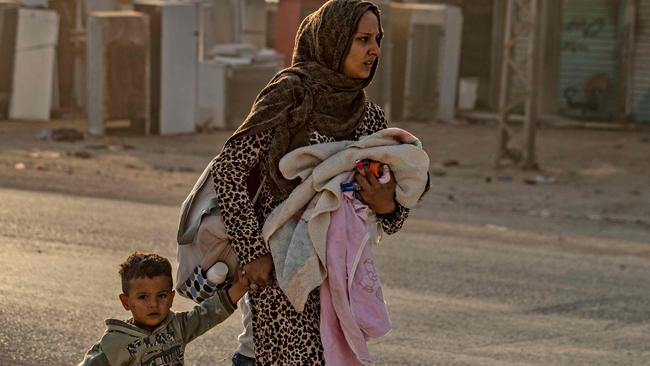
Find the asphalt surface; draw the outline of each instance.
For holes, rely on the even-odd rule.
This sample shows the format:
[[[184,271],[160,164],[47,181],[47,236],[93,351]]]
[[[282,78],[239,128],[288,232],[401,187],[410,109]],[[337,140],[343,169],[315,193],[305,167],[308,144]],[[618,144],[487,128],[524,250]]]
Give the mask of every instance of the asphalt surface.
[[[393,322],[393,331],[383,338],[371,341],[371,350],[379,365],[647,365],[650,361],[650,248],[647,243],[575,237],[560,237],[487,226],[450,224],[413,219],[402,232],[386,238],[375,252]],[[109,317],[128,318],[118,301],[119,285],[116,266],[133,250],[155,250],[174,259],[177,207],[34,191],[0,189],[0,361],[0,365],[73,365],[82,359],[84,353],[104,332],[103,320]],[[237,314],[188,346],[186,354],[188,365],[228,365],[241,324]],[[185,310],[193,304],[177,296],[174,309]]]

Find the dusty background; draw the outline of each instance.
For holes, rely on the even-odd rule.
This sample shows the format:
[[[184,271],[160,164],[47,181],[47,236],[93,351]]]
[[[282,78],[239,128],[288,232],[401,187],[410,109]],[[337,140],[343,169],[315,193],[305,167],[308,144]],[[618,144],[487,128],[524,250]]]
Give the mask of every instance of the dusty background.
[[[584,235],[649,242],[650,224],[650,129],[611,130],[541,127],[537,136],[539,171],[524,171],[514,168],[493,169],[493,159],[496,143],[496,128],[489,124],[476,124],[461,121],[454,125],[415,123],[403,123],[395,126],[409,130],[421,139],[431,158],[433,188],[412,216],[418,218],[484,225],[497,230],[516,228],[548,233]],[[72,118],[50,122],[0,121],[0,187],[30,189],[171,205],[179,205],[208,161],[218,153],[231,131],[207,132],[182,136],[111,136],[99,138],[90,137],[74,142],[60,142],[37,139],[45,130],[66,127],[85,130],[85,120]],[[553,182],[531,185],[524,182],[538,175],[552,178]]]
[[[650,248],[649,200],[650,134],[646,130],[618,131],[542,128],[538,137],[541,171],[525,172],[514,169],[494,170],[491,166],[496,134],[494,126],[460,122],[452,126],[436,124],[400,124],[420,137],[432,158],[433,187],[399,234],[388,236],[375,252],[391,314],[393,331],[370,345],[378,366],[467,365],[644,365],[649,358]],[[218,152],[230,131],[170,137],[112,136],[64,143],[38,139],[44,130],[66,127],[85,129],[81,118],[42,123],[24,121],[0,122],[0,366],[71,365],[79,361],[87,348],[101,336],[105,317],[127,317],[117,300],[116,264],[134,249],[155,250],[173,259],[178,207],[207,162]],[[239,316],[234,316],[188,346],[187,365],[228,365],[241,326]],[[539,175],[554,177],[554,182],[530,186],[523,181]],[[178,296],[173,308],[184,311],[192,304]]]

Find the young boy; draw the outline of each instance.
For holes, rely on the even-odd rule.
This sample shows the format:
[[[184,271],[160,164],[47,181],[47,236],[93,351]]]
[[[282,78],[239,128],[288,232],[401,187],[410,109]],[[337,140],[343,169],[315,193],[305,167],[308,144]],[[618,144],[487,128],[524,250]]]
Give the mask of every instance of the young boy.
[[[119,266],[123,292],[118,296],[125,309],[131,312],[132,318],[126,321],[111,319],[106,320],[107,329],[101,340],[90,349],[79,366],[94,366],[153,365],[184,365],[184,351],[186,344],[227,318],[236,308],[237,301],[248,291],[248,281],[245,276],[239,275],[238,281],[226,290],[217,290],[214,296],[204,301],[190,311],[177,313],[170,310],[175,293],[172,284],[171,264],[167,259],[153,253],[134,252]]]

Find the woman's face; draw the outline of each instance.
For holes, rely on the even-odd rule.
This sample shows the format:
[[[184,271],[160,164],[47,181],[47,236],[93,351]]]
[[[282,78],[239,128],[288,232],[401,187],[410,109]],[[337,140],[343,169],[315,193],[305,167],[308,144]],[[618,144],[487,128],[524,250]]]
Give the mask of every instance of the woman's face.
[[[367,11],[360,19],[349,50],[344,60],[342,73],[351,78],[364,79],[370,76],[373,64],[380,55],[381,52],[378,43],[380,35],[379,24],[377,17],[372,11]]]

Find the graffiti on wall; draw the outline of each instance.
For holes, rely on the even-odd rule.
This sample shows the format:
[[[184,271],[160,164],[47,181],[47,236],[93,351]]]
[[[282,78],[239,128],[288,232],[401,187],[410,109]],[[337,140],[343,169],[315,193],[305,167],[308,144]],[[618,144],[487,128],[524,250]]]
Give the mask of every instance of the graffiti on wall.
[[[608,69],[595,71],[590,75],[574,71],[575,67],[585,60],[585,57],[598,57],[597,53],[601,50],[590,48],[601,43],[597,39],[610,36],[605,32],[609,20],[605,17],[583,17],[577,16],[569,19],[564,23],[561,47],[564,62],[568,64],[572,74],[567,73],[568,85],[564,84],[561,92],[566,106],[575,117],[594,118],[608,118],[608,111],[610,91],[612,87],[612,82],[607,73]]]
[[[585,40],[598,37],[606,26],[606,19],[604,18],[589,19],[585,18],[575,18],[568,21],[564,26],[565,32],[576,33],[581,34],[580,39],[566,40],[561,43],[561,50],[575,53],[580,52],[588,52],[589,48]]]
[[[569,32],[582,32],[584,38],[594,38],[598,36],[606,26],[606,22],[605,18],[598,18],[590,20],[586,18],[579,18],[581,19],[574,18],[569,21],[565,26],[565,30]]]
[[[609,84],[609,78],[607,74],[603,73],[596,73],[586,81],[582,91],[584,96],[583,98],[578,98],[579,90],[574,86],[569,86],[565,88],[563,92],[566,103],[569,108],[581,110],[581,117],[589,117],[589,112],[595,112],[599,115],[607,115],[607,95]]]

